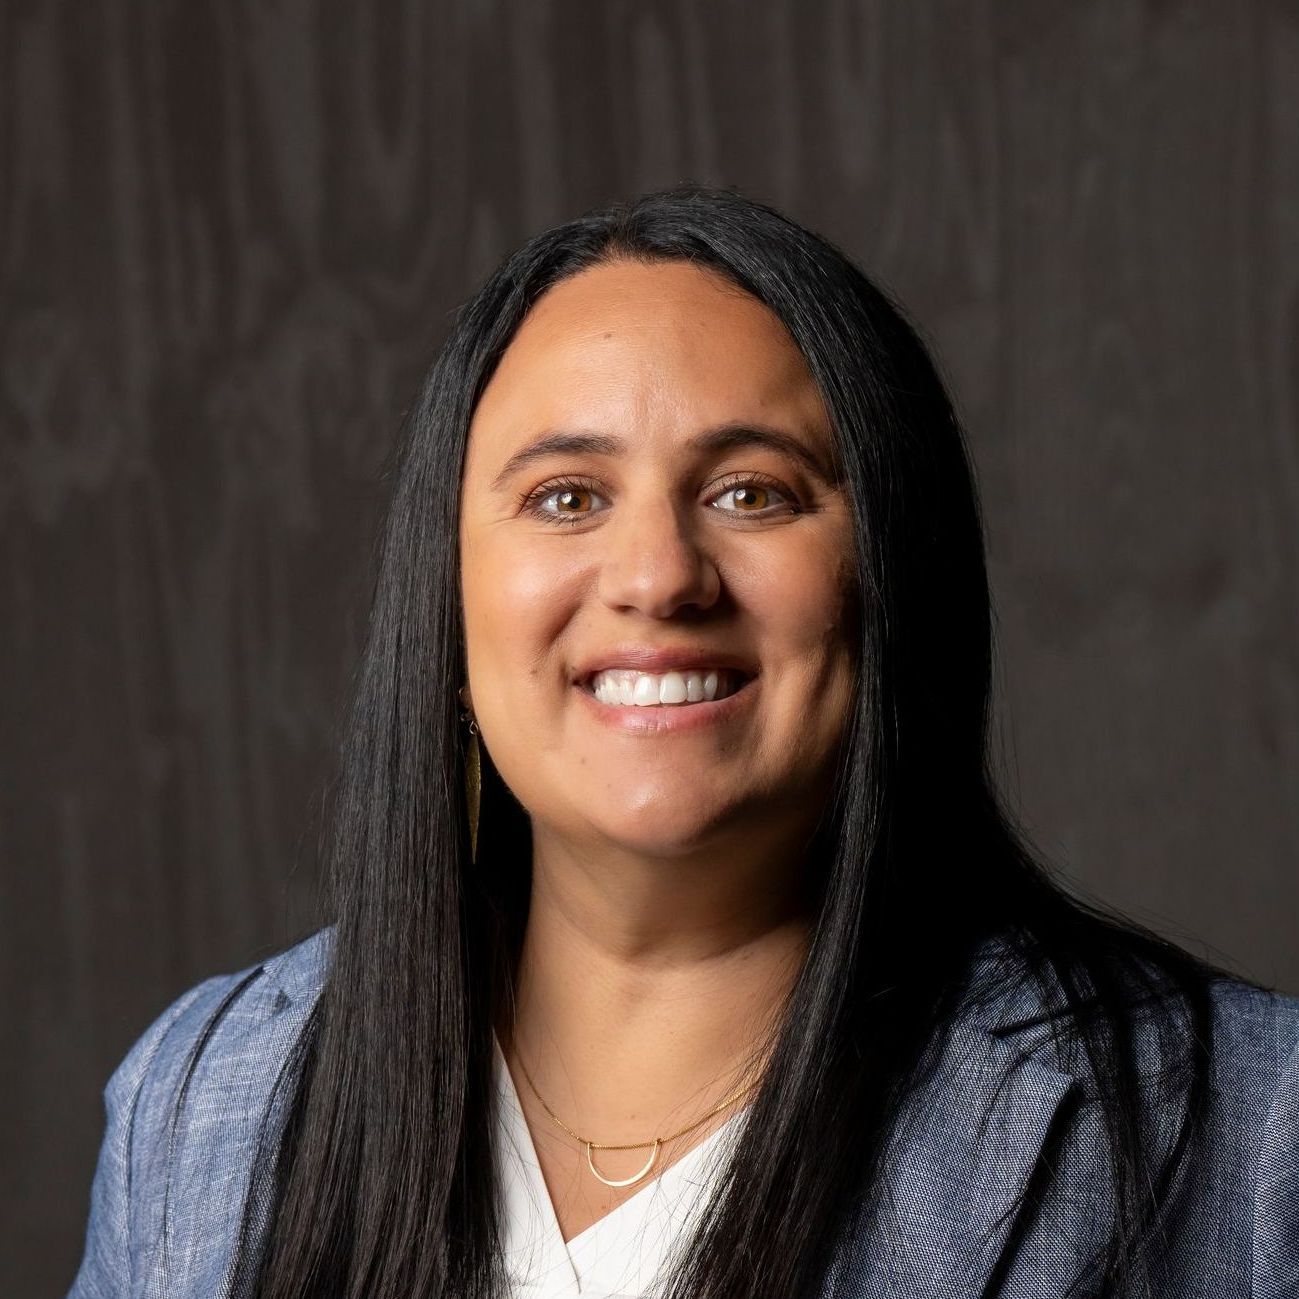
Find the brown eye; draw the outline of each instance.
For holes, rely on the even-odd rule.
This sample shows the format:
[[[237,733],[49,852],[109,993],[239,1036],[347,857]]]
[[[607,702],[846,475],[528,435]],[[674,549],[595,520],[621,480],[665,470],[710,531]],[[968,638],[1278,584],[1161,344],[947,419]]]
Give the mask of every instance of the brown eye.
[[[732,493],[733,503],[743,511],[751,509],[763,509],[767,503],[768,493],[766,488],[758,485],[750,485],[734,489]]]
[[[556,512],[572,514],[583,513],[589,505],[591,493],[584,489],[565,489],[555,494]]]
[[[527,494],[520,503],[527,512],[549,522],[570,523],[583,522],[602,510],[607,503],[599,491],[574,480],[546,484]]]
[[[713,498],[712,505],[725,513],[767,517],[788,513],[799,513],[801,508],[797,499],[786,489],[752,479],[745,479],[728,486]]]

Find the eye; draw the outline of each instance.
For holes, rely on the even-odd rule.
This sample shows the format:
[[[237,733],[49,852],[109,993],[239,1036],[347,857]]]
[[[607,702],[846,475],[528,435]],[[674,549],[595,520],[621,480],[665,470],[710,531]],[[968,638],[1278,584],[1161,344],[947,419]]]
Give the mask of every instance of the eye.
[[[749,474],[733,481],[713,498],[712,504],[724,512],[738,515],[765,516],[781,513],[801,513],[800,503],[792,493],[774,481],[761,476]],[[721,504],[729,500],[731,505]]]
[[[595,502],[604,500],[596,490],[595,485],[575,480],[544,484],[525,495],[521,503],[526,511],[543,519],[565,523],[582,521],[600,509]]]

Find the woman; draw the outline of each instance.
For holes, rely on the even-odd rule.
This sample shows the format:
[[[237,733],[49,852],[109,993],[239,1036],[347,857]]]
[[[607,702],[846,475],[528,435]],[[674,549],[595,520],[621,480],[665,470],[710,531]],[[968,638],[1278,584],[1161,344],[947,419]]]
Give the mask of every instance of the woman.
[[[1226,976],[1136,926],[1074,900],[1037,864],[1000,809],[986,763],[991,623],[977,504],[958,423],[925,349],[894,307],[836,249],[770,209],[729,193],[684,185],[541,233],[510,258],[461,312],[409,418],[380,556],[376,596],[332,807],[333,925],[268,963],[191,989],[145,1034],[112,1079],[85,1260],[73,1295],[450,1296],[836,1296],[1291,1295],[1299,1293],[1299,1004]]]

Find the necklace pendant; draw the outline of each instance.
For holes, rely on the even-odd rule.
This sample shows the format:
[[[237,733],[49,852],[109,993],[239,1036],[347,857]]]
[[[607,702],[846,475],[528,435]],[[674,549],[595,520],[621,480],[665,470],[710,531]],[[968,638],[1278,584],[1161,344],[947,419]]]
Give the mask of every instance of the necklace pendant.
[[[592,1152],[592,1145],[590,1141],[585,1142],[586,1156],[589,1170],[596,1179],[610,1188],[623,1188],[633,1185],[648,1176],[656,1163],[662,1143],[660,1139],[655,1139],[649,1158],[641,1170],[630,1177],[623,1179],[610,1179],[601,1174],[594,1164]]]

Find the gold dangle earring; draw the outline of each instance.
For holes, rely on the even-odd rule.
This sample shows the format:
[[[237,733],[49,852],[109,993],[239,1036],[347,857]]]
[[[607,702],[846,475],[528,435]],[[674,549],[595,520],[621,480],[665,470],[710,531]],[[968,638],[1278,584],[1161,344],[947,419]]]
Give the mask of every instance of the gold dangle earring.
[[[468,722],[468,737],[465,762],[466,774],[465,786],[471,845],[471,860],[476,862],[477,840],[481,792],[481,768],[478,736],[479,728],[471,710],[467,708],[461,715],[461,720]],[[462,687],[459,693],[461,703],[465,702],[466,687]]]

